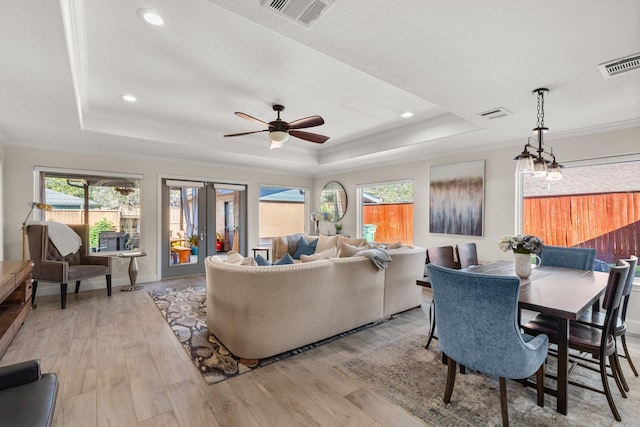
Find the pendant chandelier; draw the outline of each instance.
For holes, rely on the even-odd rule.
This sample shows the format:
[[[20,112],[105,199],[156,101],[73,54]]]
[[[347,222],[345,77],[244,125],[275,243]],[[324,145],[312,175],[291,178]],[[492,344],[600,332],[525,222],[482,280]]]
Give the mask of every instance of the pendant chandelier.
[[[537,95],[537,126],[531,130],[537,135],[537,141],[533,138],[529,137],[522,153],[514,158],[517,162],[517,170],[521,173],[527,173],[537,178],[545,178],[552,181],[559,180],[563,178],[561,171],[562,165],[558,164],[553,153],[553,148],[543,142],[543,136],[549,129],[544,126],[544,95],[550,91],[546,88],[537,88],[532,93]],[[535,151],[536,154],[531,153],[529,150]]]

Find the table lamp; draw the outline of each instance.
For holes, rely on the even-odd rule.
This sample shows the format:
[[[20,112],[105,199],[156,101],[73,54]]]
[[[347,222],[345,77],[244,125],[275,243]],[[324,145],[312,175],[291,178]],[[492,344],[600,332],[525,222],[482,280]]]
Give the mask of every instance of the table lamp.
[[[22,224],[22,260],[26,260],[26,224],[32,212],[36,208],[46,211],[52,211],[52,206],[44,203],[34,202],[30,202],[29,205],[31,208],[25,219]]]

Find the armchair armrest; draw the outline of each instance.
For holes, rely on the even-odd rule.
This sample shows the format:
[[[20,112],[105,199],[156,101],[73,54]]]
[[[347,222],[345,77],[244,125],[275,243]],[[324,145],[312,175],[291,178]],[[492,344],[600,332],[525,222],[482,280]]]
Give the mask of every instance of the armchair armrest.
[[[67,281],[69,264],[65,261],[38,261],[34,261],[33,274],[34,280],[38,280],[62,283]]]
[[[0,367],[0,390],[18,386],[36,381],[37,381],[41,378],[40,364],[39,360],[31,360],[3,367]]]

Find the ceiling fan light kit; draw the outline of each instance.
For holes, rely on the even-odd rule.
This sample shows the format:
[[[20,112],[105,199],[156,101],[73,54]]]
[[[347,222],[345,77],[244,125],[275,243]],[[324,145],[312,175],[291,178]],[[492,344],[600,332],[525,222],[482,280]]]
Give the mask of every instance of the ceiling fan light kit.
[[[271,107],[277,112],[277,119],[268,123],[244,113],[240,112],[234,113],[239,117],[265,125],[267,129],[256,131],[246,132],[231,134],[225,134],[224,137],[233,137],[265,132],[269,132],[271,143],[269,149],[281,148],[288,139],[290,135],[308,141],[321,144],[327,141],[329,137],[313,133],[297,130],[300,129],[318,126],[324,124],[324,120],[318,115],[308,117],[300,119],[288,123],[280,119],[280,112],[284,111],[284,106],[279,104],[275,104]]]
[[[531,174],[534,178],[545,178],[551,181],[561,180],[563,178],[561,170],[563,166],[557,163],[552,147],[543,143],[543,134],[547,133],[549,129],[544,126],[544,95],[550,91],[546,88],[539,88],[531,92],[537,96],[537,126],[531,130],[537,135],[537,142],[532,138],[528,138],[522,153],[513,158],[517,161],[517,168],[518,172]],[[530,148],[538,154],[536,155],[529,152]]]

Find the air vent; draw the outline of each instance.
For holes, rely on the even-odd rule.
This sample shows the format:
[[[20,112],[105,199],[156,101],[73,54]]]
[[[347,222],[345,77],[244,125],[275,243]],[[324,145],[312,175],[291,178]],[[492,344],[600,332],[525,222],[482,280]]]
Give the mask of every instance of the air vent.
[[[320,16],[326,12],[335,2],[334,0],[266,0],[262,5],[277,14],[295,22],[308,28],[318,20]]]
[[[499,108],[492,109],[482,113],[478,113],[478,115],[484,118],[489,119],[495,119],[503,117],[511,114],[509,111],[504,108],[501,107]]]
[[[605,79],[606,79],[622,74],[632,71],[640,69],[640,53],[629,56],[605,63],[599,65],[599,68]]]

